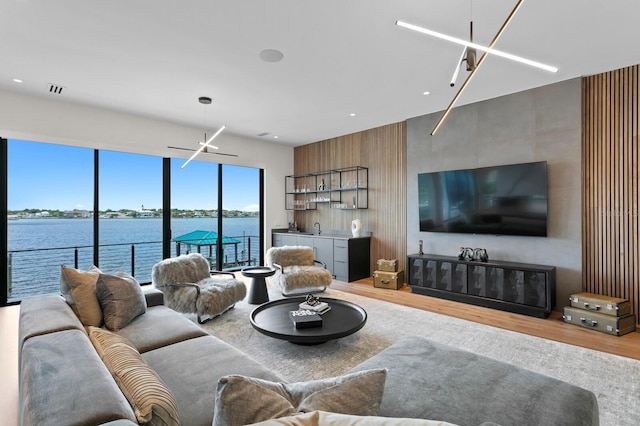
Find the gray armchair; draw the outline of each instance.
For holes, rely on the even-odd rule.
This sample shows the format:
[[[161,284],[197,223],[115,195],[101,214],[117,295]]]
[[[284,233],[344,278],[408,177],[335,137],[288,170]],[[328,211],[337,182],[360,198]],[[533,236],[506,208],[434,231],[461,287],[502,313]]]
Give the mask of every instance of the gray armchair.
[[[195,313],[200,324],[220,315],[232,307],[246,296],[246,287],[243,282],[235,278],[234,274],[230,272],[210,271],[209,262],[198,252],[171,258],[167,258],[155,264],[152,268],[152,284],[158,289],[164,293],[166,305],[172,309],[182,313]]]
[[[332,282],[333,278],[331,273],[327,270],[325,264],[315,259],[313,249],[309,247],[301,246],[284,246],[280,247],[273,247],[267,250],[266,257],[266,264],[276,269],[275,275],[267,278],[272,286],[280,290],[284,296],[286,296],[324,291]]]

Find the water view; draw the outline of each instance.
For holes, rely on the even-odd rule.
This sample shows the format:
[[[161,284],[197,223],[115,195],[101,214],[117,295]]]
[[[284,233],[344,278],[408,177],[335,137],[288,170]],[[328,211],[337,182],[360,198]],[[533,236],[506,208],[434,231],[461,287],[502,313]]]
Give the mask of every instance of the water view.
[[[69,219],[45,218],[41,219],[21,219],[8,221],[8,246],[9,268],[7,276],[9,292],[8,302],[16,301],[32,295],[59,292],[60,266],[65,265],[85,269],[93,264],[93,219]],[[103,219],[99,221],[100,269],[108,274],[120,270],[130,273],[141,283],[150,282],[152,265],[162,259],[162,218],[130,218],[126,219]],[[260,255],[259,232],[259,217],[222,218],[222,220],[224,237],[232,238],[223,247],[223,262],[225,267],[242,266],[259,262]],[[217,231],[216,218],[172,218],[172,237],[176,238],[194,231]],[[216,260],[215,247],[201,246],[201,253],[214,264]],[[178,244],[171,242],[172,257],[177,255]],[[189,249],[182,243],[179,251],[183,254]],[[197,251],[196,246],[190,246],[191,251]]]

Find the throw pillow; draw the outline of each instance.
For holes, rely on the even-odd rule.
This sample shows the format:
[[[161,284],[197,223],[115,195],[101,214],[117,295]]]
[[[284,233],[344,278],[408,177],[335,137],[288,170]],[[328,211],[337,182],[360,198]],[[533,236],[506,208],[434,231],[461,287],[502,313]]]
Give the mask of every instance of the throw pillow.
[[[89,327],[88,331],[90,339],[103,362],[114,378],[120,389],[131,405],[139,423],[150,425],[160,425],[167,426],[180,424],[177,403],[174,396],[157,374],[144,360],[140,354],[127,339],[109,331],[95,327]]]
[[[103,314],[96,293],[96,283],[101,272],[97,267],[92,266],[86,271],[79,270],[62,265],[61,267],[60,290],[67,303],[71,306],[73,310],[84,326],[101,326],[103,322]]]
[[[329,425],[352,426],[457,426],[447,422],[410,418],[394,418],[374,416],[358,416],[333,413],[322,411],[315,411],[306,413],[269,420],[253,424],[250,426],[316,426]]]
[[[146,301],[140,285],[135,278],[124,272],[116,272],[114,275],[104,274],[99,275],[96,285],[97,296],[103,313],[105,326],[110,330],[114,331],[118,331],[123,328],[136,317],[146,312]]]
[[[309,412],[319,410],[353,415],[370,416],[378,415],[386,378],[386,369],[376,369],[363,371],[333,378],[295,383],[279,383],[237,375],[223,376],[218,382],[215,404],[213,426],[244,425],[281,417],[289,416],[302,412]]]

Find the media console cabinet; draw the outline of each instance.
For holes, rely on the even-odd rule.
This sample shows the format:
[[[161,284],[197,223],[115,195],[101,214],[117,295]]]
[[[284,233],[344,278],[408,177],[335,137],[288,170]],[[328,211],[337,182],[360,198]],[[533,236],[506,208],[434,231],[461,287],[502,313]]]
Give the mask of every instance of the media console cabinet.
[[[484,262],[460,260],[456,257],[425,254],[412,254],[407,257],[408,273],[407,282],[413,293],[436,297],[543,318],[547,318],[555,305],[555,267],[551,266],[497,261]]]

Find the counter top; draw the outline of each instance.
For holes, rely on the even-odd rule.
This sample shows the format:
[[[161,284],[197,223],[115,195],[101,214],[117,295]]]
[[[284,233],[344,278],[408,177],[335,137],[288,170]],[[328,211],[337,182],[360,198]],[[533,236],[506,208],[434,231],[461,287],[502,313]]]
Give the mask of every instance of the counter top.
[[[365,233],[360,237],[353,237],[351,233],[346,231],[343,232],[330,230],[331,231],[322,231],[319,235],[317,232],[297,231],[289,231],[286,229],[273,229],[272,232],[274,234],[295,235],[308,236],[312,236],[318,238],[345,239],[368,238],[372,237],[370,233]]]

